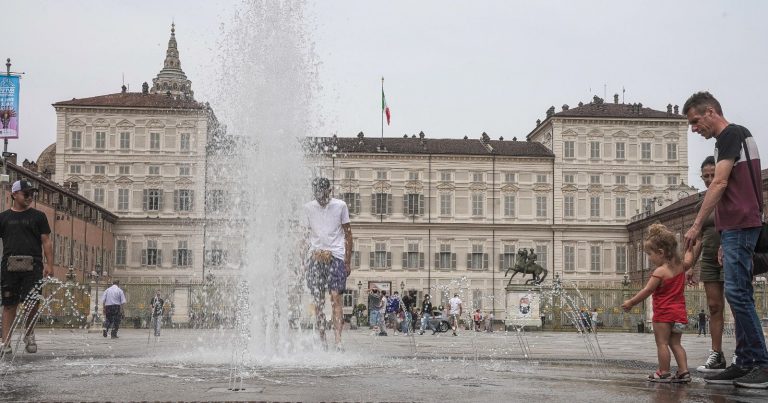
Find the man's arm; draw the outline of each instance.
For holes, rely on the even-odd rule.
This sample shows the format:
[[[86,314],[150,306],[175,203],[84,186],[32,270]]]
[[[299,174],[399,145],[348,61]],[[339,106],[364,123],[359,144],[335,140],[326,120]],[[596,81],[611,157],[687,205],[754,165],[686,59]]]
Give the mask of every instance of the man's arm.
[[[692,225],[685,235],[685,246],[687,250],[695,243],[701,232],[701,229],[704,221],[712,212],[724,193],[728,184],[728,180],[736,160],[725,159],[717,162],[715,169],[715,177],[708,189],[706,193],[701,207]]]
[[[351,271],[351,260],[353,245],[353,239],[351,227],[351,223],[345,223],[347,224],[342,224],[342,228],[344,232],[345,240],[345,268],[348,275]]]
[[[41,239],[45,260],[43,273],[43,277],[53,276],[53,260],[52,243],[49,234],[42,234]]]

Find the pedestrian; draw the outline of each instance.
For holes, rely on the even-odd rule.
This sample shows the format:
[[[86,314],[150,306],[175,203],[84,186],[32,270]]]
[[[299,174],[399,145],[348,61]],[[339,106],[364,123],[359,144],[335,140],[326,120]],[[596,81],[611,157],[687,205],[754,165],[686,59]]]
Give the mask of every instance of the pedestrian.
[[[597,308],[593,308],[590,319],[592,330],[596,331],[596,330],[598,323],[598,315]]]
[[[24,325],[25,332],[23,337],[26,353],[37,353],[34,328],[40,303],[40,296],[42,289],[42,279],[53,275],[53,257],[49,223],[44,213],[30,206],[37,190],[29,180],[20,180],[13,183],[11,189],[12,208],[0,213],[0,237],[2,237],[3,250],[0,274],[0,287],[2,294],[3,315],[2,320],[2,354],[11,354],[11,328],[16,318],[19,303],[24,301],[26,318]]]
[[[126,302],[126,298],[123,290],[119,288],[119,280],[115,279],[112,286],[111,286],[104,291],[102,295],[102,301],[103,311],[105,319],[103,327],[103,337],[106,338],[109,331],[111,328],[111,338],[115,339],[119,338],[117,334],[118,332],[123,313],[123,306]]]
[[[480,310],[481,309],[476,309],[476,310],[473,315],[473,321],[474,327],[476,332],[479,332],[481,327],[482,319],[482,314]]]
[[[698,315],[698,335],[697,337],[702,335],[703,334],[706,338],[706,332],[707,316],[704,310],[702,309]],[[705,371],[699,371],[702,372],[707,372]],[[723,363],[724,365],[724,361],[723,359]]]
[[[334,325],[335,345],[337,351],[343,351],[342,340],[343,315],[342,308],[342,295],[346,287],[346,280],[351,270],[351,258],[353,246],[353,240],[348,207],[344,201],[331,197],[331,183],[326,177],[314,178],[312,185],[315,199],[304,205],[305,223],[309,233],[309,247],[307,260],[307,284],[313,296],[315,304],[315,323],[323,348],[327,350],[327,342],[325,332],[325,324],[326,320],[324,312],[326,293],[330,291],[332,312],[332,321]]]
[[[398,318],[399,312],[401,308],[401,300],[398,291],[394,291],[393,295],[387,299],[386,314],[387,326],[393,329],[396,336],[399,332],[398,323]]]
[[[485,331],[491,333],[489,332],[493,332],[493,323],[494,315],[492,311],[490,311],[485,317]]]
[[[449,301],[450,310],[449,313],[453,332],[453,336],[457,336],[457,330],[459,323],[459,321],[463,311],[462,304],[462,300],[460,299],[458,294],[454,294],[453,299],[452,297]]]
[[[378,335],[381,336],[387,336],[386,327],[386,309],[388,305],[388,299],[387,294],[385,290],[381,290],[381,297],[380,304],[378,308],[379,314],[379,325],[380,331]]]
[[[378,316],[379,312],[378,312],[381,299],[378,288],[369,290],[368,303],[368,310],[369,312],[368,316],[369,320],[369,326],[372,331],[374,328],[378,328],[378,322],[379,324]]]
[[[421,310],[422,312],[421,324],[419,334],[422,335],[427,327],[428,327],[432,330],[434,335],[437,331],[436,329],[431,323],[432,313],[433,307],[430,296],[429,294],[425,294],[424,298],[423,298]]]
[[[687,271],[688,283],[693,285],[701,281],[703,282],[710,316],[709,323],[711,339],[711,350],[705,363],[697,368],[697,371],[705,373],[719,373],[726,369],[727,364],[722,347],[724,320],[723,314],[725,305],[724,288],[724,270],[717,256],[720,245],[720,234],[715,227],[715,215],[714,211],[703,220],[701,232],[694,246],[686,252],[684,263]],[[701,178],[708,189],[715,177],[716,162],[713,156],[707,156],[701,165]],[[703,327],[699,319],[699,334],[703,332],[706,336],[706,322]],[[693,269],[698,260],[698,273]],[[700,210],[703,202],[699,202],[696,209]]]
[[[155,337],[159,337],[161,332],[161,328],[163,317],[164,300],[161,296],[161,291],[157,289],[154,297],[150,301],[150,308],[151,322],[153,326],[154,332]]]
[[[402,327],[405,331],[401,330],[404,334],[409,332],[411,328],[411,324],[413,320],[413,313],[412,315],[413,308],[417,301],[413,291],[408,291],[403,295],[402,300],[402,305],[404,312],[404,323]]]
[[[681,343],[682,331],[684,326],[687,322],[687,315],[684,292],[686,277],[682,261],[677,251],[678,245],[674,234],[661,224],[652,224],[649,229],[649,234],[644,241],[644,249],[651,264],[655,267],[645,287],[629,300],[624,301],[622,307],[626,312],[652,294],[653,308],[653,327],[659,363],[659,368],[647,378],[652,382],[663,382],[686,383],[692,381],[688,370],[686,352]],[[670,349],[674,356],[678,367],[676,375],[672,375],[670,371]]]
[[[706,375],[704,379],[706,383],[731,384],[744,387],[768,389],[768,353],[761,325],[755,307],[752,280],[752,260],[756,243],[762,227],[761,216],[763,204],[761,186],[761,170],[758,148],[754,138],[746,127],[729,123],[724,117],[720,103],[708,92],[699,92],[691,96],[684,105],[683,110],[693,131],[706,139],[715,138],[715,176],[705,195],[703,202],[691,227],[685,234],[686,250],[694,246],[701,233],[705,219],[715,210],[715,227],[720,233],[721,244],[718,255],[722,257],[724,276],[724,294],[731,308],[736,330],[736,362],[720,373]]]

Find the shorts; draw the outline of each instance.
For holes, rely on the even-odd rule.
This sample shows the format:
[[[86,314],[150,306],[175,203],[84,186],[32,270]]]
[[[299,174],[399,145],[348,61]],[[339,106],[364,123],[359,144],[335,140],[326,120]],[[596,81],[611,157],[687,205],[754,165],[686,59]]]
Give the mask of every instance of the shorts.
[[[718,265],[710,264],[700,264],[700,280],[703,282],[724,282],[724,274],[723,267]]]
[[[324,298],[328,291],[336,292],[342,294],[346,287],[346,283],[347,275],[345,265],[343,260],[333,257],[329,264],[322,263],[310,258],[309,263],[309,268],[307,274],[307,285],[312,295],[317,299]]]
[[[41,283],[42,277],[42,269],[35,268],[35,270],[28,272],[10,272],[3,270],[0,289],[2,305],[7,306],[17,305],[25,300],[33,290],[39,295],[42,291]]]

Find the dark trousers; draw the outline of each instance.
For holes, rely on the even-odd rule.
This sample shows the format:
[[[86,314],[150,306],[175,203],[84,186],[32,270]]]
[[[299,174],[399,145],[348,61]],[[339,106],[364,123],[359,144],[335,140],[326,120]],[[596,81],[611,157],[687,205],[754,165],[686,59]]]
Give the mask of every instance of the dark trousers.
[[[121,318],[120,309],[120,305],[107,305],[105,309],[106,318],[104,322],[104,330],[108,331],[112,329],[111,335],[116,336],[119,329],[120,322]]]
[[[703,333],[706,337],[706,322],[699,322],[698,326],[699,328],[698,334],[700,335]]]

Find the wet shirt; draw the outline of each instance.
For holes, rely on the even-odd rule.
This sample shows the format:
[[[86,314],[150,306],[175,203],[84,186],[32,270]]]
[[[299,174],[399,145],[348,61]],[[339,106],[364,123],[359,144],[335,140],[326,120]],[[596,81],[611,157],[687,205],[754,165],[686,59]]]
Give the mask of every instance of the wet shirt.
[[[164,300],[161,298],[156,296],[151,299],[150,304],[152,308],[152,315],[156,317],[162,315],[163,310]]]
[[[761,227],[761,216],[762,192],[758,192],[756,197],[756,187],[750,172],[750,166],[757,182],[757,189],[761,188],[761,173],[759,151],[754,138],[746,128],[734,124],[730,124],[717,136],[714,154],[716,161],[733,160],[734,164],[725,191],[715,209],[715,223],[718,231]],[[747,160],[743,145],[745,143],[751,159]]]
[[[29,208],[25,211],[17,212],[10,209],[0,213],[0,237],[2,237],[3,247],[2,266],[5,270],[8,256],[32,256],[35,260],[36,266],[42,263],[42,246],[41,235],[51,233],[46,215],[42,212],[33,208]]]
[[[462,300],[458,297],[454,297],[449,300],[450,310],[450,314],[453,315],[458,315],[460,310],[460,305],[462,304]]]
[[[348,207],[344,201],[332,197],[324,208],[315,200],[309,202],[304,205],[305,217],[305,224],[310,231],[309,241],[312,250],[326,250],[331,251],[333,257],[344,260],[345,256],[345,237],[342,225],[350,222]]]

